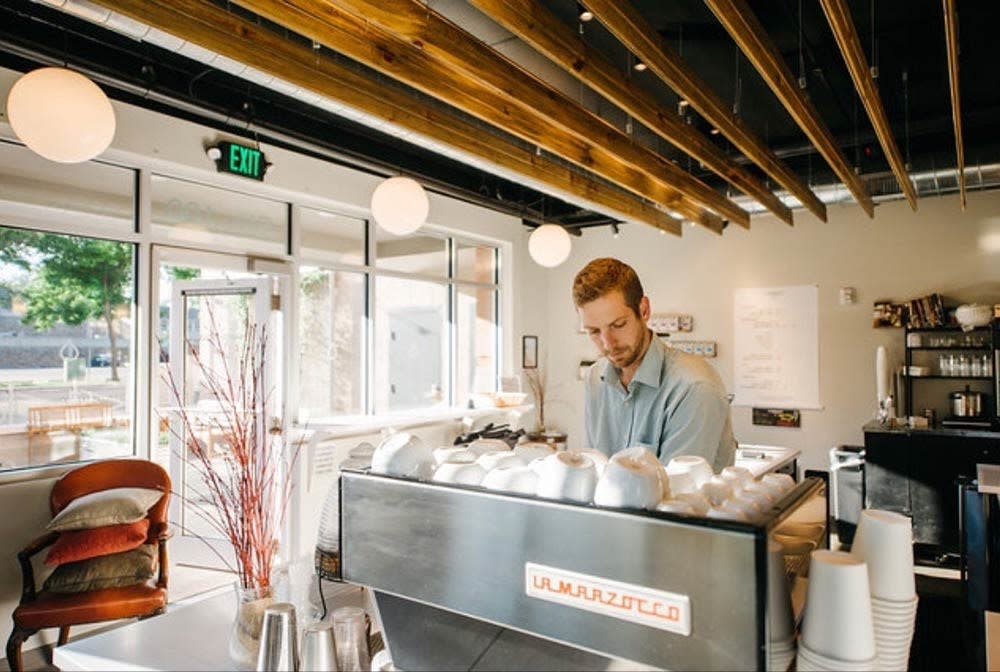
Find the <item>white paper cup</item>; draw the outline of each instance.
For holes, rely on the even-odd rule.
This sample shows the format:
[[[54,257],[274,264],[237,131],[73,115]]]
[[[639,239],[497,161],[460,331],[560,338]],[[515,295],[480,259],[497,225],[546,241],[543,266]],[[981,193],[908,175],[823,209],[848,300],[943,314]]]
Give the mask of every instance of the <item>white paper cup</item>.
[[[836,551],[818,550],[812,551],[801,644],[819,655],[849,663],[870,662],[876,655],[867,566],[851,554]]]
[[[584,449],[580,450],[571,451],[590,457],[596,468],[598,477],[600,476],[609,461],[609,457],[601,451],[594,449]]]
[[[877,657],[862,661],[847,661],[822,655],[809,648],[804,642],[799,642],[797,657],[797,670],[835,671],[840,672],[867,672],[876,669]]]
[[[691,475],[699,488],[709,481],[714,474],[712,467],[705,459],[699,456],[684,455],[673,458],[667,466],[667,473],[671,475],[679,473],[687,473]]]
[[[391,435],[381,442],[372,454],[371,472],[382,474],[405,477],[428,478],[433,471],[434,461],[432,450],[414,435],[400,432]]]
[[[792,641],[795,635],[795,623],[787,576],[785,571],[784,556],[782,545],[771,539],[768,543],[768,601],[769,637],[771,647]]]
[[[525,466],[526,462],[522,456],[515,454],[513,451],[508,450],[504,451],[495,451],[482,454],[475,460],[487,473],[498,467],[505,466]]]
[[[513,450],[515,454],[520,455],[529,463],[538,458],[542,457],[546,457],[556,452],[553,446],[545,443],[537,442],[526,442],[515,446]]]
[[[908,602],[915,596],[915,584],[913,567],[912,526],[910,519],[900,514],[886,511],[868,509],[862,510],[851,553],[867,563],[873,596],[885,600]]]
[[[468,444],[467,449],[478,456],[488,452],[501,451],[511,451],[510,445],[505,441],[498,439],[483,438],[475,440]]]
[[[681,500],[673,499],[674,500],[662,501],[656,506],[656,511],[685,515],[697,515],[693,507],[689,504]]]
[[[691,506],[694,510],[696,515],[703,517],[706,516],[711,508],[711,504],[707,498],[699,490],[695,492],[676,494],[672,497],[672,501],[681,501]]]
[[[718,507],[727,500],[733,497],[734,492],[732,485],[719,476],[713,476],[710,480],[703,484],[700,489],[713,506]]]
[[[538,475],[530,468],[526,466],[497,467],[487,473],[482,481],[481,486],[491,490],[509,492],[535,496],[537,489]]]
[[[478,463],[461,460],[443,462],[436,468],[433,477],[433,481],[446,483],[479,486],[487,473]]]
[[[663,498],[659,472],[657,468],[645,460],[616,454],[609,462],[596,485],[593,502],[597,505],[624,508],[654,509]]]
[[[597,470],[590,457],[572,452],[562,451],[542,459],[538,472],[537,495],[544,498],[565,500],[583,503],[588,503],[592,501],[597,481]]]

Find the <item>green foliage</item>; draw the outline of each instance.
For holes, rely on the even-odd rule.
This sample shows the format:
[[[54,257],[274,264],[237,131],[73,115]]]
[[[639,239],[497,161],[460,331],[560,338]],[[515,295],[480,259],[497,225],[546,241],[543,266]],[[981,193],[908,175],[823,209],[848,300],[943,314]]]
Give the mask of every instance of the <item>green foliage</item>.
[[[108,319],[116,307],[128,303],[132,274],[132,253],[130,244],[95,239],[46,234],[35,234],[35,239],[21,243],[35,250],[42,259],[32,279],[23,292],[28,308],[22,321],[42,329],[47,329],[59,322],[75,326],[89,319]]]

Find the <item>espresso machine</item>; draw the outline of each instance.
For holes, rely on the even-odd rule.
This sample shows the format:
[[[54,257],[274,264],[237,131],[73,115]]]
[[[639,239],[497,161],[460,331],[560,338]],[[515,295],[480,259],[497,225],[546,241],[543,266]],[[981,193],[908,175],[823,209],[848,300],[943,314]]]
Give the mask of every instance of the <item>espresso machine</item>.
[[[810,548],[826,547],[827,487],[823,480],[810,477],[797,484],[754,522],[739,522],[652,511],[609,508],[492,491],[476,487],[399,478],[345,468],[340,477],[340,567],[342,580],[371,588],[386,644],[398,669],[473,670],[481,669],[546,670],[638,669],[767,670],[770,630],[768,542],[783,531],[810,526],[816,537],[793,555],[784,555],[786,572],[793,579],[807,571]]]

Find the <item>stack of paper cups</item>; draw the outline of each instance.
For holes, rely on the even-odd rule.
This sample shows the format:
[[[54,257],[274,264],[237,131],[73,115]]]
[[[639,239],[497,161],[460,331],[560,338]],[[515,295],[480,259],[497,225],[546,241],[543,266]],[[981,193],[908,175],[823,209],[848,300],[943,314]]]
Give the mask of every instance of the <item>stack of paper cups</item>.
[[[861,515],[851,554],[867,563],[870,581],[873,622],[880,670],[907,670],[910,648],[915,626],[917,603],[913,567],[911,519],[896,513],[878,510],[864,510]]]
[[[768,626],[769,630],[768,641],[767,670],[771,672],[786,672],[795,656],[795,624],[787,576],[785,572],[783,547],[779,542],[772,540],[768,544]]]
[[[846,553],[824,550],[812,551],[802,634],[797,655],[797,667],[798,671],[813,670],[840,670],[847,671],[876,669],[877,662],[867,567],[863,562]]]

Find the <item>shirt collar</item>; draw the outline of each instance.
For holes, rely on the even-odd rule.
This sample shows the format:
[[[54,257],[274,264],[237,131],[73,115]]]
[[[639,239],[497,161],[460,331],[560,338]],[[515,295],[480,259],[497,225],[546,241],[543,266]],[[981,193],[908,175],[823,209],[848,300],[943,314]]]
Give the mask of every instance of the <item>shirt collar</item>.
[[[650,334],[651,340],[633,379],[637,382],[651,387],[658,388],[661,382],[664,357],[663,349],[659,340],[655,334]],[[620,386],[620,376],[619,371],[609,360],[605,360],[605,366],[600,379],[606,384],[614,386]]]

